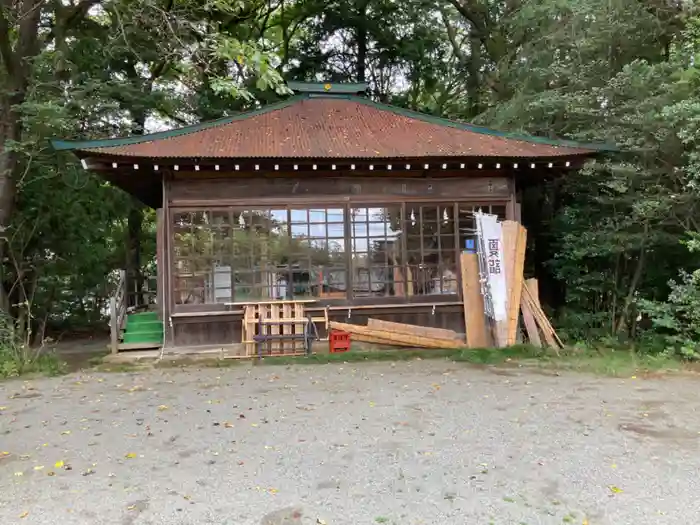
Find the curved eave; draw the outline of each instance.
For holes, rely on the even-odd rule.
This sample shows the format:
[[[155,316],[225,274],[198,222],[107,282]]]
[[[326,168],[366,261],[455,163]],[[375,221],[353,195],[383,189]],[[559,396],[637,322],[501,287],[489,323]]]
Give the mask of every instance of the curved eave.
[[[450,128],[483,136],[496,137],[509,141],[573,150],[569,152],[561,152],[562,156],[582,152],[609,152],[618,151],[617,147],[611,145],[582,143],[568,140],[558,140],[517,133],[505,132],[462,122],[446,119],[406,109],[375,102],[363,97],[344,95],[303,94],[291,97],[284,101],[266,106],[256,110],[238,114],[233,116],[167,131],[127,137],[85,141],[53,139],[50,144],[58,151],[70,151],[85,150],[107,154],[110,148],[120,148],[152,142],[155,150],[158,141],[177,138],[211,130],[287,108],[305,100],[331,99],[348,101],[418,122],[431,124],[440,128]],[[229,151],[219,158],[256,158],[252,155],[237,155]],[[139,156],[123,151],[117,154],[126,157]],[[406,155],[394,155],[395,158],[411,157],[409,147]],[[363,158],[362,154],[349,157],[343,157],[339,155],[334,158]],[[469,152],[465,151],[458,156],[467,156]],[[168,156],[174,158],[182,158],[176,154]],[[316,151],[316,158],[324,157]],[[256,155],[257,158],[265,158],[265,155]],[[151,158],[158,158],[158,155],[150,155]],[[335,118],[328,115],[329,120]],[[291,157],[286,153],[285,158]],[[514,153],[513,158],[519,156]],[[332,154],[325,157],[332,158]]]

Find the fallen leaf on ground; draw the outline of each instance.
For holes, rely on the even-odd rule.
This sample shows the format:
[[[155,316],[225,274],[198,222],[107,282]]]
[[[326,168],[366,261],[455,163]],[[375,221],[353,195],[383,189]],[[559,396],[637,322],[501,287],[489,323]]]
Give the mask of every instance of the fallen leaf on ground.
[[[166,405],[159,405],[158,408],[159,411],[164,411],[169,409],[170,408]]]
[[[50,471],[46,473],[48,474],[46,475],[51,476],[55,476],[55,472],[51,471]]]
[[[56,467],[54,468],[63,468],[65,464],[64,461],[60,460],[56,462],[54,466]]]
[[[125,454],[125,458],[129,459],[133,459],[137,457],[137,454],[132,452]]]
[[[623,490],[616,486],[612,485],[610,486],[609,487],[610,491],[615,494],[623,492]]]
[[[34,467],[34,470],[37,471],[44,469],[44,466],[42,465],[38,465]]]
[[[27,511],[22,512],[19,516],[19,518],[26,518],[29,514],[29,512]]]
[[[61,435],[67,435],[71,434],[71,431],[69,430],[65,430],[67,431],[63,431],[62,430]]]
[[[370,401],[369,404],[370,407],[375,407],[376,405],[376,403],[372,401]]]
[[[232,423],[228,422],[224,422],[224,427],[227,428],[233,428],[234,425]]]
[[[19,471],[17,472],[15,472],[14,475],[18,477],[21,476],[23,476],[23,472]]]
[[[136,509],[136,505],[129,505],[127,508],[127,510],[134,510]]]

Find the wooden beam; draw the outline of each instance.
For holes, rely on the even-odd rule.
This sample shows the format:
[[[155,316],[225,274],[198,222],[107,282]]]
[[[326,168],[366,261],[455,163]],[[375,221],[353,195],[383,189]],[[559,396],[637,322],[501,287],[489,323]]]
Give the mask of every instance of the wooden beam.
[[[507,220],[502,223],[503,261],[503,266],[502,271],[505,271],[506,281],[506,297],[508,298],[507,311],[510,312],[510,299],[512,295],[515,271],[515,259],[519,230],[519,224],[511,220]],[[495,342],[497,347],[503,347],[508,345],[509,337],[509,323],[510,315],[504,320],[496,323],[496,331]]]
[[[462,341],[457,333],[452,330],[399,323],[370,318],[367,323],[368,328],[385,331],[400,333],[437,339],[445,339],[453,341]]]
[[[435,339],[404,334],[389,331],[375,330],[364,326],[335,322],[329,322],[331,329],[341,330],[350,333],[352,338],[353,335],[374,337],[404,345],[418,348],[457,349],[465,348],[465,343],[458,341],[453,341],[441,339]]]
[[[507,272],[511,279],[509,286],[508,305],[508,327],[506,344],[510,346],[515,344],[517,336],[524,274],[523,276],[526,247],[527,232],[523,226],[517,224],[517,241],[515,245],[515,251],[512,271]]]
[[[472,348],[482,348],[490,346],[486,330],[483,296],[481,294],[481,288],[479,280],[478,255],[471,253],[462,253],[460,257],[461,279],[467,347]]]
[[[523,296],[528,301],[534,317],[541,330],[546,342],[548,346],[553,347],[558,354],[558,348],[563,348],[563,344],[562,342],[556,333],[549,320],[539,304],[539,300],[532,292],[532,288],[537,288],[536,279],[534,283],[532,279],[529,279],[525,282],[523,290],[524,292]]]
[[[521,299],[521,310],[529,342],[534,346],[541,348],[542,344],[536,322],[528,300],[522,294]]]
[[[118,325],[118,319],[117,304],[116,299],[113,295],[110,299],[110,324],[111,346],[111,351],[114,355],[118,352],[118,348],[119,340],[118,342],[120,328]]]

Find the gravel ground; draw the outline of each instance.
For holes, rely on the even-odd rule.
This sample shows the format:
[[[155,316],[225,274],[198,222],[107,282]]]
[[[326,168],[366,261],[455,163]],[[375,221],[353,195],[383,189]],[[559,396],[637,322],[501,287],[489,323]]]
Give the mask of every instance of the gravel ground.
[[[280,366],[242,366],[225,369],[158,370],[125,374],[74,374],[60,378],[0,383],[0,524],[251,524],[274,525],[341,524],[586,524],[591,525],[700,524],[700,420],[699,381],[693,377],[612,379],[573,374],[554,376],[523,369],[482,369],[441,361],[417,361],[397,364],[383,363]]]

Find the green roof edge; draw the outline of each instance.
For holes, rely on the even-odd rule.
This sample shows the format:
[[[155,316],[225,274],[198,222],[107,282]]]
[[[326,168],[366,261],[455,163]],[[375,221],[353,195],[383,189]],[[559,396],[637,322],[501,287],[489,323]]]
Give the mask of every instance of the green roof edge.
[[[526,134],[500,131],[490,128],[470,124],[431,115],[404,108],[399,107],[373,101],[367,98],[351,96],[347,98],[381,110],[389,111],[399,115],[438,125],[460,129],[473,132],[478,134],[502,137],[507,139],[516,140],[553,146],[560,146],[572,148],[586,149],[594,151],[604,151],[615,152],[620,151],[618,147],[610,144],[592,143],[585,143],[562,139],[550,139]]]
[[[87,140],[83,141],[77,140],[49,139],[52,146],[56,151],[65,151],[124,146],[185,135],[228,124],[237,121],[285,108],[307,97],[302,95],[295,95],[283,101],[267,105],[258,109],[240,113],[235,115],[184,127],[155,133],[118,138]]]
[[[434,124],[502,138],[552,146],[557,146],[603,152],[620,152],[619,148],[613,145],[599,143],[595,144],[566,140],[549,139],[532,135],[502,131],[452,120],[373,101],[365,97],[357,96],[357,86],[365,86],[365,84],[336,84],[331,86],[347,87],[347,91],[323,91],[323,83],[314,84],[289,82],[288,85],[292,90],[296,84],[303,84],[310,89],[301,94],[297,94],[283,101],[271,104],[258,109],[219,119],[172,130],[120,138],[89,140],[85,141],[73,140],[51,139],[50,142],[55,151],[65,151],[124,146],[185,135],[231,123],[289,107],[301,100],[312,98],[343,98],[402,116]],[[313,86],[321,86],[320,92],[313,91]]]

